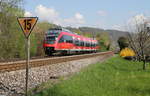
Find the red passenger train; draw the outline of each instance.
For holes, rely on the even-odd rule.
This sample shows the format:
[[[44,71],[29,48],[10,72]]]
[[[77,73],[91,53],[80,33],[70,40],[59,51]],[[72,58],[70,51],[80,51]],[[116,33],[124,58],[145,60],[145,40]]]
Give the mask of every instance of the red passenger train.
[[[95,39],[85,37],[72,32],[66,29],[60,28],[52,28],[54,29],[50,29],[46,32],[44,41],[43,45],[45,53],[45,54],[50,55],[54,54],[52,53],[60,52],[61,54],[78,53],[95,52],[99,49],[99,48],[97,40],[93,40]]]

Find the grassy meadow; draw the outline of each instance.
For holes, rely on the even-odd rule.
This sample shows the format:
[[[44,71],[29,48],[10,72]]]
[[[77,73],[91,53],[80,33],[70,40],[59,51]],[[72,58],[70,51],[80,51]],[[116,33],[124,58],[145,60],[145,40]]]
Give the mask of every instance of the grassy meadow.
[[[142,63],[138,62],[130,61],[125,60],[117,56],[118,57],[113,57],[108,60],[104,62],[91,65],[86,68],[82,70],[78,73],[72,76],[68,79],[67,80],[63,80],[59,83],[52,86],[54,87],[50,87],[38,93],[33,96],[150,96],[150,70],[148,69],[145,71],[142,70]]]

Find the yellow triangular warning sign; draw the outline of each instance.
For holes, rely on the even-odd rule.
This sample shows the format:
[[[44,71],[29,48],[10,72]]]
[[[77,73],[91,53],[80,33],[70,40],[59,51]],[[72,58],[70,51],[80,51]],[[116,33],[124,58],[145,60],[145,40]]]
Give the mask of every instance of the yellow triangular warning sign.
[[[21,17],[17,18],[23,32],[26,38],[28,38],[36,23],[38,19],[38,17]]]

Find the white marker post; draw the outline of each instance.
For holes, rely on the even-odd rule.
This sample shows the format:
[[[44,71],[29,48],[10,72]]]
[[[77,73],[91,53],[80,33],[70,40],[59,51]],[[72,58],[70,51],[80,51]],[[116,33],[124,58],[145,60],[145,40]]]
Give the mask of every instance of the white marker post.
[[[29,69],[30,55],[30,34],[32,31],[38,19],[38,17],[21,17],[17,18],[17,19],[24,34],[26,39],[26,85],[25,92],[26,96],[28,96],[28,83],[29,73]]]

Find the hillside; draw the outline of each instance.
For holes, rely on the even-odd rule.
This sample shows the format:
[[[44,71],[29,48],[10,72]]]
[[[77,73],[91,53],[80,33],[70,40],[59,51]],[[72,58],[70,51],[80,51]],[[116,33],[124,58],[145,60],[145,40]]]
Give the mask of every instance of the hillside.
[[[115,30],[106,30],[104,31],[108,32],[111,37],[113,41],[117,41],[119,37],[123,36],[127,36],[128,32]]]

